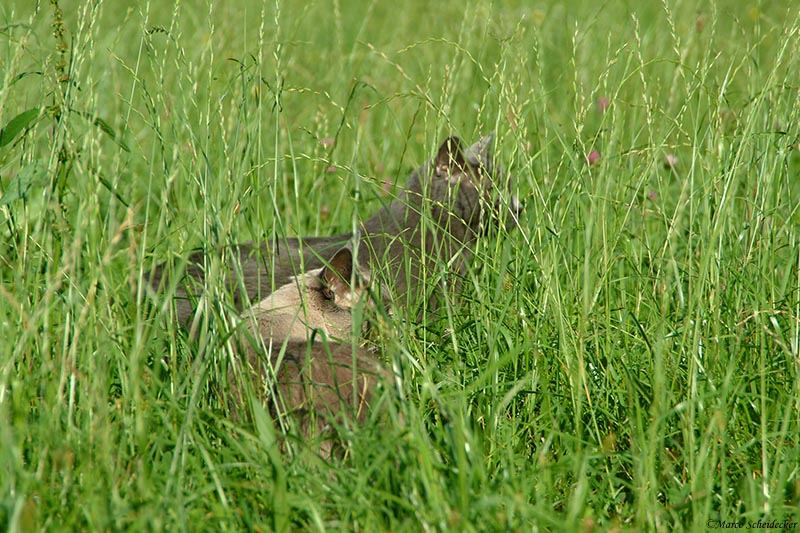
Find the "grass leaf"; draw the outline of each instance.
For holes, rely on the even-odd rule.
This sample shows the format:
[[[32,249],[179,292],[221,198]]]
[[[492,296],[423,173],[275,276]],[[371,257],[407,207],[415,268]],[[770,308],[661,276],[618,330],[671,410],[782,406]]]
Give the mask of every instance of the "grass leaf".
[[[128,146],[120,137],[115,131],[106,121],[99,117],[95,117],[94,124],[97,126],[113,140],[126,152],[130,152],[130,148]]]
[[[0,132],[0,148],[12,142],[17,135],[26,128],[30,126],[36,120],[39,115],[39,107],[29,109],[13,117]]]
[[[95,116],[87,112],[72,109],[72,112],[91,122],[93,125],[97,127],[107,135],[119,146],[126,152],[130,152],[130,149],[126,143],[122,140],[120,136],[108,123],[108,122],[98,116]]]
[[[25,199],[33,188],[46,185],[47,179],[41,167],[36,163],[34,163],[25,167],[10,180],[0,199],[0,206],[8,205],[19,199]]]

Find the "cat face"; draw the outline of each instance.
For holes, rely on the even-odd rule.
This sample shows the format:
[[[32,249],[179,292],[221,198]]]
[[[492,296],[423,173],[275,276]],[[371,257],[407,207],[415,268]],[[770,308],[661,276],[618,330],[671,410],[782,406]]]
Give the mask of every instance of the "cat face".
[[[495,161],[494,150],[494,134],[490,134],[483,137],[465,150],[464,155],[465,160],[472,170],[473,182],[475,187],[481,191],[484,206],[489,212],[495,223],[503,225],[510,219],[516,220],[523,207],[517,195],[512,193],[516,183],[513,176],[509,175],[503,165]]]
[[[474,144],[465,148],[458,137],[450,137],[441,144],[429,169],[423,171],[417,177],[416,189],[421,196],[427,196],[434,201],[432,212],[437,221],[453,219],[464,224],[467,230],[474,234],[482,233],[492,225],[503,225],[510,218],[516,217],[522,209],[521,204],[516,196],[508,194],[514,183],[506,174],[502,166],[495,163],[493,151],[494,134],[483,137]]]

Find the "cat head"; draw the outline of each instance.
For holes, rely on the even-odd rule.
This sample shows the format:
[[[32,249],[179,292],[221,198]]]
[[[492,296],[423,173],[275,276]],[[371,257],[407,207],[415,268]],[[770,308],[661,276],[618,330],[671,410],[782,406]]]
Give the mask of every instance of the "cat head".
[[[463,224],[463,230],[473,234],[481,233],[493,225],[504,225],[509,218],[515,218],[523,208],[517,197],[510,192],[516,183],[506,174],[504,168],[494,160],[494,133],[483,137],[467,148],[457,136],[446,138],[439,147],[433,161],[413,175],[408,191],[432,199],[432,217],[439,222]]]
[[[369,270],[358,263],[349,244],[336,252],[322,268],[312,270],[295,277],[252,307],[250,311],[255,321],[256,330],[251,331],[254,337],[262,339],[267,346],[271,340],[277,343],[305,341],[323,333],[329,339],[349,340],[353,334],[353,311],[356,306],[369,300],[368,288],[370,281]],[[246,320],[250,312],[245,312]]]

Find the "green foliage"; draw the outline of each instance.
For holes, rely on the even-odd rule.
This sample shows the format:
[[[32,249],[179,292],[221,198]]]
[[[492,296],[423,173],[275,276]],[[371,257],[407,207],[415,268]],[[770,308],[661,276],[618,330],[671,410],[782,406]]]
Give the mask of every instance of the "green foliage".
[[[39,115],[39,108],[33,108],[19,114],[10,120],[7,125],[0,130],[0,148],[10,143],[21,131],[30,126]]]
[[[57,3],[11,1],[0,7],[0,521],[13,529],[411,529],[704,530],[715,521],[800,520],[800,141],[798,93],[800,19],[789,5],[732,1],[637,3],[415,2],[185,2],[169,3],[77,2],[62,13]],[[285,235],[343,233],[391,199],[399,183],[451,133],[470,141],[496,130],[498,156],[515,177],[511,187],[526,200],[518,229],[499,230],[480,242],[462,291],[449,287],[441,314],[415,309],[389,316],[370,336],[399,377],[365,427],[345,427],[346,455],[326,462],[291,434],[279,448],[281,425],[255,404],[251,423],[232,420],[224,406],[232,302],[218,278],[230,257],[211,253],[205,316],[193,341],[175,323],[171,307],[147,289],[146,274],[154,265],[196,249]],[[447,266],[429,274],[432,290]]]

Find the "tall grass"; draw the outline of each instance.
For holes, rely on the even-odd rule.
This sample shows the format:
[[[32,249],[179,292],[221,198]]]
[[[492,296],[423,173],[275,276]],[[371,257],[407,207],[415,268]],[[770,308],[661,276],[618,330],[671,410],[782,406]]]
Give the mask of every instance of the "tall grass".
[[[454,3],[236,2],[13,2],[0,5],[0,341],[0,521],[14,531],[38,528],[269,529],[706,529],[725,522],[800,520],[800,228],[799,31],[798,11],[785,5],[729,1],[640,3]],[[519,226],[481,240],[462,290],[450,290],[443,312],[418,322],[416,310],[397,313],[374,339],[397,374],[397,394],[386,398],[389,415],[347,432],[348,454],[325,462],[300,445],[280,453],[271,421],[256,408],[253,424],[231,421],[222,405],[231,301],[218,277],[230,260],[222,250],[208,255],[207,312],[197,342],[176,326],[170,305],[147,291],[143,278],[152,267],[201,246],[212,251],[234,242],[347,231],[390,199],[407,175],[450,133],[472,140],[496,130],[498,158],[513,171],[512,187],[527,203]]]

